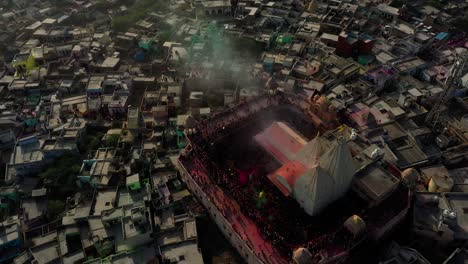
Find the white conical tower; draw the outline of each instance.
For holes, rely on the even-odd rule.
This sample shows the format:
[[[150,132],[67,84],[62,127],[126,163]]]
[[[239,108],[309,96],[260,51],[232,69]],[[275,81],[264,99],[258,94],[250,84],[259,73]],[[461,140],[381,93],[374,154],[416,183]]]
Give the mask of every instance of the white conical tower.
[[[311,168],[317,165],[319,162],[320,157],[325,153],[330,146],[330,143],[329,143],[319,135],[318,135],[303,147],[296,155],[295,160],[305,165],[306,167]]]
[[[334,181],[330,175],[319,167],[316,166],[304,174],[299,177],[296,182],[293,193],[294,197],[298,202],[304,209],[304,211],[310,215],[314,215],[319,212],[329,204],[333,200],[334,190]]]
[[[336,145],[323,155],[322,156],[319,161],[319,166],[325,171],[333,178],[335,183],[334,185],[336,198],[340,197],[347,192],[351,184],[353,178],[356,171],[351,153],[348,146],[344,140],[338,140],[338,144]]]

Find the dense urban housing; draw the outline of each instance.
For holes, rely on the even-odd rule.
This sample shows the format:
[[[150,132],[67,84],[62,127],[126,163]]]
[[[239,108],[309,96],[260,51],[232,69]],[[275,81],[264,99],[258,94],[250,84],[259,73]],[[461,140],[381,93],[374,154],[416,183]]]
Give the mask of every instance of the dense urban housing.
[[[0,264],[144,264],[315,264],[348,263],[357,264],[468,264],[468,0],[27,0],[0,0]]]

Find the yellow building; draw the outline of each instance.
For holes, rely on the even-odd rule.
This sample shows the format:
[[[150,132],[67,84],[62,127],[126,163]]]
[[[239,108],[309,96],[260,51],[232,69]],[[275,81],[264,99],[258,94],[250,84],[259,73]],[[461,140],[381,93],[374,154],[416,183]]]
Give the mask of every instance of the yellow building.
[[[14,67],[16,71],[15,73],[15,77],[27,75],[29,75],[31,71],[37,69],[34,56],[30,53],[20,53],[15,56],[12,62],[12,66]]]

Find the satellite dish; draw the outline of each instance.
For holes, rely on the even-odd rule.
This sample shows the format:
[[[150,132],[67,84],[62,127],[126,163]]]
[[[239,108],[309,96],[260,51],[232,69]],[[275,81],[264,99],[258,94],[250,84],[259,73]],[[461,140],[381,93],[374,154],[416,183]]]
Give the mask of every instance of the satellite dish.
[[[371,158],[375,160],[376,159],[382,156],[383,154],[383,150],[381,148],[377,147],[377,148],[373,150],[371,154]]]
[[[354,129],[352,129],[350,137],[351,140],[353,141],[357,139],[358,135],[357,131]]]

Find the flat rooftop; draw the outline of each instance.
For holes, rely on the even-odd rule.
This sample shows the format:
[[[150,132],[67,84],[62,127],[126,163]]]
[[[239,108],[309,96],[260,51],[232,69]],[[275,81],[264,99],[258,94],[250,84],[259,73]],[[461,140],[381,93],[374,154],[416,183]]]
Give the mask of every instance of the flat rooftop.
[[[254,137],[256,142],[269,151],[279,162],[284,163],[293,159],[294,156],[307,144],[307,140],[284,122],[273,122],[270,126]]]
[[[372,199],[379,199],[383,198],[397,188],[399,184],[399,180],[397,178],[381,168],[376,166],[372,166],[363,173],[355,177],[355,183],[365,190],[366,190],[368,194],[372,194]]]
[[[411,69],[418,68],[422,66],[426,65],[426,62],[417,57],[413,57],[413,58],[406,59],[398,62],[394,64],[395,68],[400,71],[405,71]]]
[[[96,151],[94,158],[98,160],[105,160],[114,158],[114,157],[116,154],[116,149],[112,148],[101,148]]]
[[[205,8],[215,8],[226,7],[230,7],[231,5],[231,3],[229,1],[225,0],[216,0],[214,1],[203,1],[202,4]]]
[[[203,264],[204,262],[196,241],[189,241],[191,240],[179,243],[167,245],[160,247],[161,254],[165,257],[171,261],[175,261],[180,264]]]
[[[21,144],[16,146],[14,154],[12,155],[12,159],[13,159],[12,163],[17,164],[25,163],[30,162],[41,161],[43,158],[44,154],[40,151],[41,143],[40,141],[37,141],[25,144]]]
[[[103,190],[99,190],[97,193],[95,200],[94,211],[94,215],[100,215],[103,211],[108,210],[114,208],[114,204],[117,197],[117,193],[115,189],[107,189]]]

